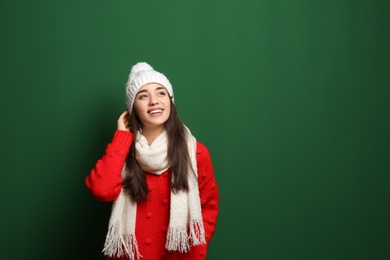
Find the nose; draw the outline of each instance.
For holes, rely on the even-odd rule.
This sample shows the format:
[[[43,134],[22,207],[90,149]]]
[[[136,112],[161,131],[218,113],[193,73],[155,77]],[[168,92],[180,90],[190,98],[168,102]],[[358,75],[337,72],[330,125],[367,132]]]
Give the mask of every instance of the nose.
[[[149,101],[149,106],[157,105],[158,103],[158,99],[156,95],[151,95]]]

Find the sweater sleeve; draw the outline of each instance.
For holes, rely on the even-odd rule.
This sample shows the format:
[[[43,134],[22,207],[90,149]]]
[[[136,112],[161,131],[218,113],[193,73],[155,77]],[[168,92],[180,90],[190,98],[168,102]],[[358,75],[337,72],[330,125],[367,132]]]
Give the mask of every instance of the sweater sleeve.
[[[218,210],[219,194],[211,158],[208,149],[202,144],[198,142],[197,147],[197,155],[198,181],[200,196],[202,210],[202,214],[207,245],[214,233],[216,226],[216,222],[218,214]]]
[[[112,141],[108,144],[102,157],[98,160],[88,176],[85,179],[85,183],[94,198],[101,201],[113,201],[119,196],[122,185],[122,169],[130,147],[133,137],[132,133],[125,131],[117,130],[114,134]]]

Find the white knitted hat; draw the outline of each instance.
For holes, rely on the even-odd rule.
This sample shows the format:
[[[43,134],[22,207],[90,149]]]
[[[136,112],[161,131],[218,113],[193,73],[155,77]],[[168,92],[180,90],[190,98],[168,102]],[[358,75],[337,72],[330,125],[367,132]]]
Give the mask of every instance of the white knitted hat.
[[[131,113],[133,107],[134,99],[140,88],[145,85],[151,83],[157,83],[165,87],[173,101],[173,90],[171,85],[169,81],[165,75],[153,69],[154,68],[145,62],[139,62],[133,66],[130,72],[126,86],[126,102],[129,112]]]

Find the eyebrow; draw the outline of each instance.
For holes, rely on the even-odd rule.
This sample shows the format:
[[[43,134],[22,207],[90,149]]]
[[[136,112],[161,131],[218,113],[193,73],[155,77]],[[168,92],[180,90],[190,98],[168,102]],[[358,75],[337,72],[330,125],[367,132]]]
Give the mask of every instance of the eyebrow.
[[[159,90],[163,89],[166,90],[166,88],[162,86],[157,87],[155,90]],[[145,88],[144,90],[140,90],[136,95],[141,94],[139,93],[147,92],[147,91]]]

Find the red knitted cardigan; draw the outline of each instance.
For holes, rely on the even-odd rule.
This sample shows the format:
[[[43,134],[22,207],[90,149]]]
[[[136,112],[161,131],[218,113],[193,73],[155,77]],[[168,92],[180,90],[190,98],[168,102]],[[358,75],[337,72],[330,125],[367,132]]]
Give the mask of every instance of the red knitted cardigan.
[[[155,260],[159,259],[176,260],[200,260],[206,258],[207,248],[209,242],[214,233],[218,214],[218,205],[219,195],[211,158],[208,149],[201,143],[197,142],[196,158],[198,171],[198,183],[206,240],[207,244],[195,246],[187,253],[169,252],[164,248],[166,239],[166,234],[169,221],[170,197],[170,169],[165,172],[161,175],[157,175],[145,173],[148,187],[148,195],[147,200],[137,205],[136,224],[136,236],[138,244],[138,248],[143,260]],[[122,168],[129,150],[133,137],[132,133],[125,131],[117,130],[114,134],[112,141],[108,144],[104,154],[96,163],[90,173],[85,179],[85,184],[95,199],[106,202],[115,200],[119,196],[122,186]],[[107,258],[107,260],[123,260],[127,258]]]

